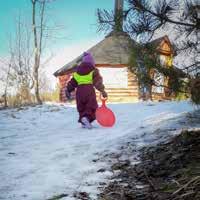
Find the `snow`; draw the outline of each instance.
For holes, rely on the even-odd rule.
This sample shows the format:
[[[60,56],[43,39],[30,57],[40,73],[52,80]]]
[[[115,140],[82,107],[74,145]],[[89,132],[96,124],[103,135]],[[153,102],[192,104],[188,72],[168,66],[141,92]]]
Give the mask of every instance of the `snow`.
[[[0,200],[44,200],[60,194],[66,194],[70,195],[61,199],[72,200],[74,191],[84,191],[89,193],[94,200],[98,192],[98,187],[101,182],[105,182],[113,174],[109,170],[109,164],[101,160],[94,162],[99,156],[111,152],[119,151],[118,147],[122,144],[130,140],[134,141],[137,148],[147,145],[152,144],[178,133],[183,128],[189,128],[188,124],[184,123],[184,118],[188,112],[193,112],[196,108],[186,101],[180,102],[162,102],[158,103],[150,102],[145,103],[111,104],[107,106],[115,112],[117,122],[113,128],[106,128],[100,127],[95,121],[93,130],[82,129],[77,122],[78,116],[75,106],[68,104],[56,104],[48,103],[41,106],[31,107],[26,107],[22,110],[16,109],[4,110],[0,111]],[[104,173],[96,172],[102,168],[107,169]],[[155,132],[164,127],[167,131]]]

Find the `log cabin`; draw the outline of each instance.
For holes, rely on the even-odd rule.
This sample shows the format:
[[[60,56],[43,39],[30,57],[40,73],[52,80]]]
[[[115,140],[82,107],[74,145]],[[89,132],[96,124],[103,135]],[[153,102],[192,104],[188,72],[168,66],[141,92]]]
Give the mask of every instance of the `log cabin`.
[[[93,55],[95,62],[95,66],[99,69],[101,76],[102,74],[104,84],[109,97],[109,102],[133,102],[141,100],[148,100],[146,99],[157,100],[170,99],[168,92],[162,88],[158,87],[152,87],[150,91],[144,86],[139,85],[136,75],[130,71],[129,63],[130,53],[132,49],[136,43],[127,33],[122,30],[114,30],[107,35],[104,39],[94,46],[86,51],[91,53]],[[75,64],[81,60],[81,55],[68,63],[54,73],[54,76],[58,77],[60,88],[60,93],[59,98],[60,102],[66,102],[67,100],[65,96],[65,87],[68,82],[71,78],[72,74],[75,70]],[[156,49],[160,54],[160,58],[164,65],[168,66],[172,66],[172,59],[175,53],[172,45],[169,40],[168,36],[164,36],[151,42],[156,45]],[[123,4],[123,0],[115,0],[115,13],[117,9],[122,9]],[[159,80],[166,84],[166,78],[159,74]],[[157,73],[155,77],[158,77]]]

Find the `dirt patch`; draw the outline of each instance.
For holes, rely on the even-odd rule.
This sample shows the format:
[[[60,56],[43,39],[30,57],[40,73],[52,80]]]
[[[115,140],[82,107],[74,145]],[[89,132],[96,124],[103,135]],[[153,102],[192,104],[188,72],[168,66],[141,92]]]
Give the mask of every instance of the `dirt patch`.
[[[192,200],[200,200],[200,130],[195,130],[191,131],[185,130],[180,135],[176,136],[167,142],[161,143],[156,146],[146,147],[141,150],[140,155],[140,162],[136,164],[131,164],[130,160],[116,162],[112,166],[112,170],[118,170],[117,175],[113,176],[111,181],[108,186],[105,187],[99,196],[99,200]]]

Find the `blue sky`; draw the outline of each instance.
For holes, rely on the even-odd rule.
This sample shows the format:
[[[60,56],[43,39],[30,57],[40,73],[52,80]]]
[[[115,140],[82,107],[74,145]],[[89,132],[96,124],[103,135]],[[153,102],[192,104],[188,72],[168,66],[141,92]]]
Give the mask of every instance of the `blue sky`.
[[[100,41],[105,37],[104,33],[97,33],[97,21],[96,12],[97,8],[112,10],[114,9],[114,4],[115,0],[55,0],[48,6],[47,15],[48,23],[63,27],[56,32],[52,35],[63,39],[52,39],[48,42],[46,46],[45,51],[43,51],[43,64],[46,60],[50,60],[45,65],[42,70],[46,72],[46,77],[50,80],[49,83],[54,87],[57,81],[53,75],[54,72],[65,64],[69,62]],[[14,37],[16,24],[16,19],[20,16],[22,20],[31,23],[31,4],[30,0],[0,0],[0,59],[9,58],[9,48],[8,48],[10,36]]]
[[[79,44],[90,41],[98,41],[104,37],[103,33],[97,33],[97,28],[96,24],[97,22],[97,18],[95,14],[97,8],[114,9],[114,0],[56,0],[49,6],[47,14],[49,22],[53,23],[57,25],[61,25],[63,27],[55,34],[61,37],[61,35],[63,39],[58,39],[54,44],[50,44],[50,48],[64,48],[68,45],[74,45]],[[15,27],[15,20],[20,14],[22,18],[27,20],[31,20],[31,5],[30,0],[1,0],[0,11],[0,44],[1,42],[0,51],[0,55],[6,55],[8,50],[9,35],[13,35]]]

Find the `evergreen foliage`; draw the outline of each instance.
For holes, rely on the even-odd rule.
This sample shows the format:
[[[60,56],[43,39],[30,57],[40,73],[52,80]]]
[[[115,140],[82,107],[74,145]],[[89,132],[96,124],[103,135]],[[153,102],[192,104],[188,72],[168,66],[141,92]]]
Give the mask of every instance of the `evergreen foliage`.
[[[200,79],[200,41],[199,35],[200,29],[200,4],[198,0],[162,0],[158,1],[138,0],[126,0],[127,5],[123,13],[124,24],[123,25],[124,30],[134,39],[139,40],[142,45],[138,45],[131,53],[132,57],[130,61],[132,71],[136,72],[139,80],[142,80],[148,84],[154,84],[152,78],[149,74],[152,68],[156,69],[160,73],[169,78],[169,88],[180,96],[179,93],[188,93],[192,101],[196,104],[200,104]],[[152,52],[152,47],[148,47],[144,45],[149,43],[154,36],[161,30],[163,31],[166,27],[170,27],[172,32],[176,35],[175,39],[172,41],[174,46],[176,46],[176,54],[183,57],[179,61],[179,67],[181,70],[176,67],[167,68],[161,66],[156,57],[155,52]],[[98,10],[98,14],[99,30],[104,31],[111,31],[115,26],[114,13],[103,10]],[[135,69],[141,64],[146,66],[146,70]],[[142,76],[141,71],[145,72]]]

